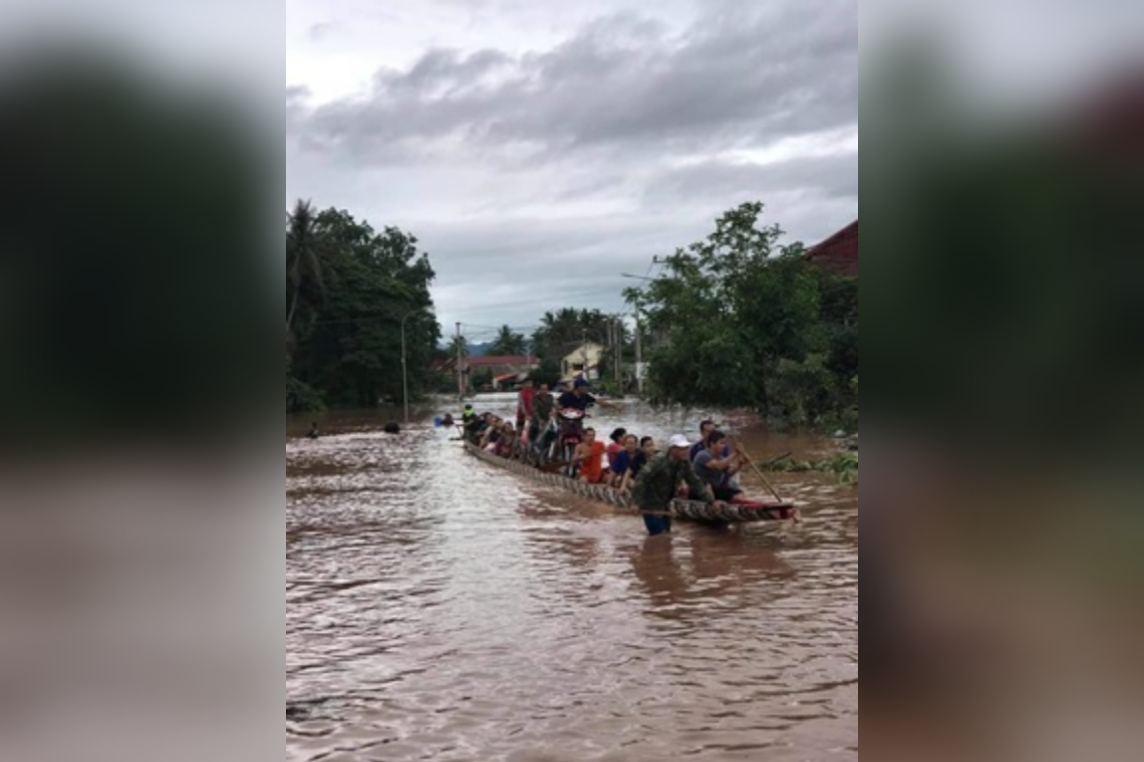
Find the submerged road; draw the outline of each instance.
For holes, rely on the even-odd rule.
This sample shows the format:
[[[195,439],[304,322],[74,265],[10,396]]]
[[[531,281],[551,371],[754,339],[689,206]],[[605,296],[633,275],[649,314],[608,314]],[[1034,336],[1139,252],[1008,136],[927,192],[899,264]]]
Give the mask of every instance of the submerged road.
[[[803,526],[783,529],[754,525],[724,530],[678,522],[672,537],[647,538],[638,516],[620,514],[482,463],[425,422],[398,435],[384,434],[378,419],[345,417],[323,424],[325,437],[287,441],[287,758],[293,760],[513,760],[854,760],[858,759],[858,492],[823,474],[780,474],[773,480],[802,506]],[[661,441],[679,427],[692,438],[700,415],[674,418],[635,404],[591,418],[603,438],[618,424]],[[737,433],[756,460],[793,449],[798,457],[825,449],[825,441],[761,435],[747,426]],[[509,414],[512,398],[477,399],[477,408]]]

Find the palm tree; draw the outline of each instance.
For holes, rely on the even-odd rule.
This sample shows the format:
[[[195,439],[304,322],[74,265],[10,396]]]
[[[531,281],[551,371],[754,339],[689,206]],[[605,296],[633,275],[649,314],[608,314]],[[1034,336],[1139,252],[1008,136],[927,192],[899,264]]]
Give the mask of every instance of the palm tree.
[[[525,337],[521,334],[513,332],[510,326],[506,325],[502,325],[495,340],[489,349],[488,354],[493,355],[519,355],[524,353],[525,349]]]
[[[460,356],[467,357],[469,353],[468,343],[464,336],[453,336],[450,340],[450,342],[446,351],[449,358],[455,358],[458,354],[458,343],[460,346]]]
[[[315,284],[320,293],[324,293],[323,270],[322,262],[326,244],[323,228],[310,202],[298,200],[292,212],[287,214],[286,261],[287,290],[291,293],[286,323],[287,336],[290,337],[303,286],[307,282]]]

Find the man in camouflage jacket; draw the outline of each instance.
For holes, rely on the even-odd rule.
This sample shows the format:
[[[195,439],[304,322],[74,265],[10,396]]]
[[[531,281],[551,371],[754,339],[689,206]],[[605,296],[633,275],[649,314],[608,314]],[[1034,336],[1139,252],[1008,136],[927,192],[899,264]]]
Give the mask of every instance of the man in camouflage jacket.
[[[671,518],[667,514],[671,500],[675,498],[680,484],[686,483],[689,490],[689,499],[704,500],[710,504],[715,501],[712,492],[696,475],[688,458],[690,443],[679,433],[670,438],[668,451],[652,458],[640,472],[632,486],[632,500],[642,514],[650,536],[671,531]]]

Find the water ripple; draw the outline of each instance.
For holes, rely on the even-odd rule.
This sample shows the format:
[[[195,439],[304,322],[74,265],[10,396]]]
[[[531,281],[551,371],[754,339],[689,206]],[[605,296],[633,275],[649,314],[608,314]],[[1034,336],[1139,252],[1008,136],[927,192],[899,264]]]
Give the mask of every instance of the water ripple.
[[[723,531],[681,523],[671,537],[646,538],[641,522],[485,465],[433,430],[409,430],[395,436],[362,427],[317,441],[293,440],[287,445],[287,755],[290,760],[604,760],[857,759],[858,599],[857,492],[819,475],[782,474],[779,487],[803,502],[806,522],[793,530],[748,526]],[[821,448],[821,442],[748,435],[741,439],[759,454]],[[624,418],[660,439],[673,422],[643,408],[632,408]]]

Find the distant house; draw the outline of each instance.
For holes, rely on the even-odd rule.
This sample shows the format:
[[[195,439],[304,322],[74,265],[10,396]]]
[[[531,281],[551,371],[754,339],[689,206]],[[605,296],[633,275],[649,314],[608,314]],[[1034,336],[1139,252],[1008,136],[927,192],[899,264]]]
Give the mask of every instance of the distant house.
[[[479,357],[466,357],[462,363],[462,372],[465,377],[465,384],[469,385],[474,374],[487,375],[491,376],[491,388],[496,389],[524,379],[530,371],[539,367],[539,362],[535,355],[517,355],[505,356],[487,355]]]
[[[806,254],[808,261],[821,269],[853,277],[858,277],[858,220],[835,233],[810,249]]]
[[[599,366],[605,350],[603,346],[595,342],[588,341],[583,343],[565,356],[561,362],[561,377],[563,382],[571,382],[576,377],[582,375],[589,380],[595,380],[599,378]]]

